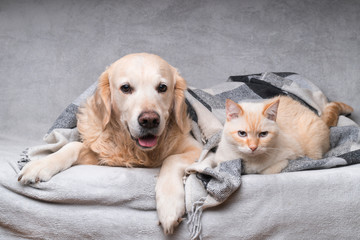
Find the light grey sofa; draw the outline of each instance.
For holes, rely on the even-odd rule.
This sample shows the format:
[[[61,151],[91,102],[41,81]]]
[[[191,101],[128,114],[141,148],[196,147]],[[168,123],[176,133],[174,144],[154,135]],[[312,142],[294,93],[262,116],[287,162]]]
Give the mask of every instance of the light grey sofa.
[[[20,154],[26,147],[41,144],[41,138],[61,111],[93,82],[109,64],[126,54],[134,52],[150,52],[160,55],[178,69],[191,86],[203,88],[225,81],[229,76],[270,71],[289,71],[299,73],[314,81],[331,100],[343,101],[354,107],[355,111],[351,118],[360,123],[359,68],[360,56],[359,23],[360,2],[356,1],[337,2],[327,1],[232,1],[222,2],[209,0],[189,2],[169,1],[64,1],[20,1],[14,0],[0,3],[0,172],[0,239],[185,239],[189,237],[186,225],[181,223],[174,236],[164,236],[157,222],[153,189],[158,169],[136,169],[110,168],[95,166],[77,166],[57,175],[50,181],[35,187],[24,187],[17,183],[17,162]],[[221,206],[205,211],[202,218],[204,239],[356,239],[360,234],[358,226],[360,213],[359,164],[346,167],[263,176],[259,175],[243,176],[240,190],[236,192]],[[118,171],[118,178],[106,181],[107,171]],[[60,196],[45,202],[42,196],[52,194]],[[88,185],[97,191],[86,191]]]

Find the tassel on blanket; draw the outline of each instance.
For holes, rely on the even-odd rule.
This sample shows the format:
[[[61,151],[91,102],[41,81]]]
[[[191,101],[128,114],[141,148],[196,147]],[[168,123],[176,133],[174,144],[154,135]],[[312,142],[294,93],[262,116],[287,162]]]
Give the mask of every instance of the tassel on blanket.
[[[20,155],[20,160],[18,161],[19,169],[21,170],[26,164],[26,163],[30,161],[30,159],[28,154],[29,148],[26,148],[25,151],[24,149]]]
[[[187,171],[195,171],[198,173],[190,175],[186,182],[187,186],[187,192],[197,192],[200,187],[205,188],[206,191],[201,194],[205,194],[192,203],[190,212],[189,210],[187,223],[190,231],[191,239],[201,239],[201,218],[203,210],[207,208],[217,206],[223,202],[234,192],[240,187],[241,181],[241,159],[236,159],[220,163],[215,169],[200,164],[196,165],[194,169],[189,168]],[[198,196],[194,196],[195,199]]]
[[[202,239],[200,234],[201,232],[201,218],[203,210],[203,206],[205,202],[206,198],[207,197],[204,197],[193,203],[192,210],[188,215],[188,219],[187,223],[189,227],[190,234],[191,240]]]

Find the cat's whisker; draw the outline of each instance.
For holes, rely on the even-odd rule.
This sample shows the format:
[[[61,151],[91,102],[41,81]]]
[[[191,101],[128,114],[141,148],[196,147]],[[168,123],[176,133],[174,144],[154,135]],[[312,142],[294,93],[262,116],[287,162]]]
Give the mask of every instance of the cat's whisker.
[[[268,148],[268,147],[265,149],[269,150],[273,150],[282,151],[284,149],[278,148]]]

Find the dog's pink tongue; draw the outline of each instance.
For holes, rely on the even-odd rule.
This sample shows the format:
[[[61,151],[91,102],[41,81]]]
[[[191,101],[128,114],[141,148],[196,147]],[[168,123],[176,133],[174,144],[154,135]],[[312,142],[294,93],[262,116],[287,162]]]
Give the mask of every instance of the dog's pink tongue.
[[[154,147],[157,143],[157,137],[155,136],[146,136],[148,137],[139,138],[138,140],[139,144],[143,147],[147,147],[149,148]]]

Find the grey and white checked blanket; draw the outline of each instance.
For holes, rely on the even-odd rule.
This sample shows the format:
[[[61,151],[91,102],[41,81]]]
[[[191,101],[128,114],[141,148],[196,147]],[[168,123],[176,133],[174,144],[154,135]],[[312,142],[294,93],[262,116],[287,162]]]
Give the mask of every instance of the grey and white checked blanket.
[[[265,73],[251,75],[230,77],[227,82],[208,89],[190,89],[188,99],[197,114],[197,125],[201,129],[197,132],[202,133],[201,139],[205,144],[198,162],[189,167],[186,171],[190,174],[186,181],[185,190],[189,229],[192,239],[201,239],[201,214],[204,209],[216,206],[222,203],[235,191],[240,187],[242,170],[241,159],[236,159],[222,163],[213,170],[206,159],[211,158],[220,140],[222,128],[225,120],[225,99],[229,98],[237,102],[247,99],[256,99],[269,98],[279,95],[288,95],[310,108],[320,116],[328,100],[318,87],[302,76],[292,73]],[[291,161],[282,172],[288,172],[315,169],[322,169],[360,163],[360,143],[359,126],[346,117],[341,116],[337,127],[331,128],[331,149],[321,160],[314,160],[306,157]]]
[[[185,95],[189,114],[192,120],[192,133],[195,138],[204,144],[203,151],[197,163],[188,169],[191,174],[187,177],[185,187],[186,206],[188,215],[188,222],[192,239],[201,238],[201,214],[204,209],[221,204],[234,192],[241,186],[241,159],[237,159],[220,164],[217,168],[213,169],[207,165],[205,160],[212,155],[219,142],[223,125],[225,121],[225,100],[229,98],[236,102],[246,99],[256,99],[269,98],[281,94],[290,96],[307,106],[313,111],[320,115],[325,105],[328,101],[325,95],[309,80],[295,73],[265,73],[230,77],[228,81],[207,89],[198,89],[190,87]],[[314,160],[307,158],[298,159],[290,162],[287,168],[282,171],[286,172],[315,169],[322,169],[360,163],[360,145],[359,126],[346,117],[341,116],[337,127],[331,128],[331,150],[320,160]],[[23,153],[18,163],[20,169],[29,161],[40,158],[57,151],[68,142],[80,140],[76,125],[76,115],[79,105],[87,98],[93,94],[98,84],[94,83],[62,112],[44,137],[46,144],[27,148]]]

